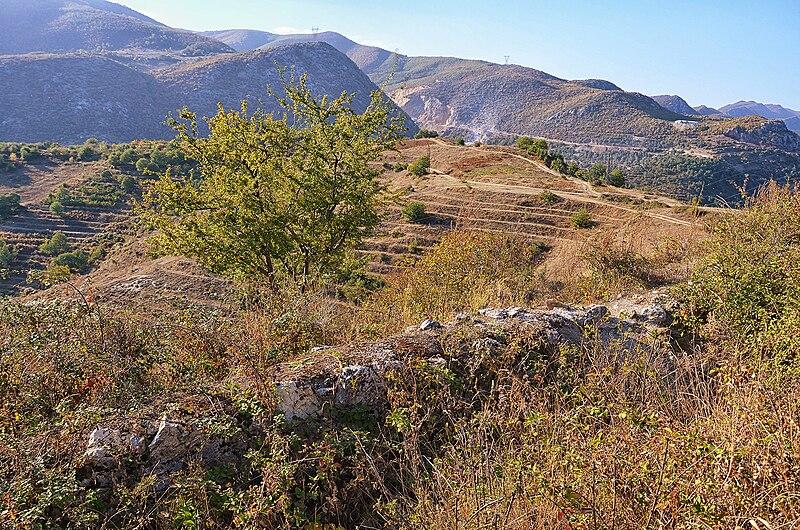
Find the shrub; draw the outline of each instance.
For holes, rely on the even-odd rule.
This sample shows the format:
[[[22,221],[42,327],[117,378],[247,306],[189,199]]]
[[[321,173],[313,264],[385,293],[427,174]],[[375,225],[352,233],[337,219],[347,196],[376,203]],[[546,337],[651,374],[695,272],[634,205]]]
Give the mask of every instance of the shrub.
[[[87,266],[88,262],[88,258],[85,252],[80,249],[69,252],[61,253],[52,260],[51,266],[60,267],[68,267],[71,272],[82,272]]]
[[[49,211],[55,215],[62,216],[66,213],[64,207],[60,201],[56,200],[51,200],[49,207]]]
[[[397,163],[392,167],[393,171],[398,172],[398,173],[407,170],[409,166],[409,164],[403,163]]]
[[[582,208],[579,210],[570,217],[570,224],[573,228],[578,229],[584,229],[589,228],[593,226],[593,222],[589,213],[586,208]]]
[[[407,169],[410,174],[417,176],[421,176],[425,175],[429,172],[430,166],[430,158],[424,155],[419,158],[409,165]]]
[[[465,145],[465,139],[462,137],[464,136],[457,136],[453,138],[453,141],[456,145],[463,146]]]
[[[560,202],[561,198],[550,190],[543,190],[538,196],[539,201],[543,204],[547,205],[551,205]]]
[[[736,350],[752,355],[764,355],[786,363],[797,362],[800,349],[800,267],[800,246],[798,242],[800,231],[800,193],[796,187],[782,186],[772,183],[747,202],[746,210],[729,212],[716,226],[706,245],[707,254],[702,265],[694,274],[688,297],[694,310],[693,319],[706,323],[704,333],[709,337],[724,337],[726,342],[733,342]]]
[[[617,187],[624,187],[626,180],[624,174],[618,169],[614,169],[616,170],[611,171],[606,178],[606,181],[609,185]]]
[[[125,192],[130,194],[134,192],[136,188],[136,181],[131,175],[126,175],[120,180],[120,184],[122,188]]]
[[[20,195],[13,193],[12,194],[0,195],[0,219],[6,219],[16,214],[20,208]]]
[[[66,236],[63,232],[57,231],[51,236],[52,237],[39,247],[39,250],[44,253],[53,256],[57,256],[71,251],[71,247]]]
[[[410,202],[404,205],[401,211],[404,218],[408,221],[414,223],[418,223],[424,218],[425,214],[425,207],[424,203],[413,201],[415,202]]]
[[[460,311],[484,307],[490,303],[510,304],[523,302],[528,295],[542,249],[541,245],[521,237],[505,234],[485,232],[457,231],[446,234],[440,242],[402,273],[389,279],[386,288],[375,296],[368,305],[375,310],[367,314],[382,314],[387,320],[372,324],[393,329],[428,318],[449,318]]]
[[[0,275],[5,276],[7,273],[9,268],[15,257],[15,253],[13,249],[4,241],[0,241]]]
[[[437,131],[425,129],[420,129],[420,131],[413,137],[416,139],[435,138],[439,136],[439,134]]]

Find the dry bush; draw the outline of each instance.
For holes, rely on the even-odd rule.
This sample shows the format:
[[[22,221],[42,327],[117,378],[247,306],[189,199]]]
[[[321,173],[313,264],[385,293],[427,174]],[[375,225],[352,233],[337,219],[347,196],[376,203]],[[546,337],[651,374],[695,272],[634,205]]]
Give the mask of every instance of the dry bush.
[[[440,243],[400,274],[389,279],[387,286],[365,304],[359,324],[362,328],[381,333],[399,329],[406,325],[417,323],[426,318],[447,319],[461,311],[476,309],[492,304],[507,305],[525,302],[536,279],[535,270],[542,252],[541,245],[516,235],[468,230],[459,230],[447,234]]]

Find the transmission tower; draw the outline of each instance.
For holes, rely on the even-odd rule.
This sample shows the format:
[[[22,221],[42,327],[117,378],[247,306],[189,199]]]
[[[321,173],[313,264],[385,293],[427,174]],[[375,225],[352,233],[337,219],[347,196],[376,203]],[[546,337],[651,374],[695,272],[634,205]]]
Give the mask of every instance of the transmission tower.
[[[320,28],[315,26],[311,28],[315,40],[316,40],[318,35],[319,29]]]
[[[509,63],[510,56],[509,55],[505,55],[504,57],[505,65],[508,65]]]

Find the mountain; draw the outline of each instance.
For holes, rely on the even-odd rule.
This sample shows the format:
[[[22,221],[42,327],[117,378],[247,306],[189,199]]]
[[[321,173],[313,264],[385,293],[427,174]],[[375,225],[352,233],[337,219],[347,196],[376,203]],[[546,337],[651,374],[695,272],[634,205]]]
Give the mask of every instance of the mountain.
[[[29,142],[56,141],[66,145],[80,143],[92,137],[115,142],[122,142],[142,138],[169,138],[171,133],[163,124],[167,111],[178,108],[178,104],[155,78],[106,57],[79,55],[36,55],[0,57],[0,140]]]
[[[678,114],[689,115],[695,114],[695,110],[683,99],[679,96],[675,95],[659,95],[657,96],[651,96],[652,99],[665,108]]]
[[[366,107],[371,92],[378,89],[346,56],[323,42],[286,46],[272,50],[223,55],[209,59],[193,61],[151,73],[141,72],[110,58],[83,54],[65,55],[46,55],[40,54],[0,57],[0,141],[57,141],[64,144],[80,143],[91,137],[112,142],[126,142],[142,138],[163,139],[174,137],[174,132],[163,124],[167,115],[185,105],[202,116],[215,115],[219,101],[229,108],[238,108],[242,99],[250,100],[250,109],[277,110],[277,106],[267,97],[266,86],[281,87],[275,64],[294,66],[298,72],[310,72],[309,84],[316,93],[338,95],[344,91],[357,94],[353,106],[360,111]],[[412,135],[419,129],[409,118],[407,124]]]
[[[278,38],[280,35],[275,34],[264,31],[241,29],[234,29],[230,30],[210,31],[198,32],[202,35],[219,41],[229,46],[238,52],[251,51],[256,49]]]
[[[370,93],[379,89],[356,65],[343,54],[324,42],[305,43],[285,45],[277,48],[215,57],[181,64],[154,72],[164,87],[192,110],[202,115],[214,115],[217,110],[217,102],[221,102],[227,108],[238,108],[242,99],[248,99],[251,110],[258,107],[266,111],[279,111],[277,104],[266,96],[266,87],[280,88],[281,82],[275,65],[293,67],[298,74],[307,73],[309,86],[315,94],[325,94],[336,97],[344,91],[355,94],[354,107],[359,112],[363,111],[370,102]],[[412,135],[419,130],[411,119],[406,119],[409,131]]]
[[[800,111],[789,109],[776,104],[765,104],[753,101],[741,101],[721,107],[720,111],[726,115],[731,117],[760,116],[769,119],[779,119],[784,121],[789,129],[800,132]]]
[[[255,30],[237,30],[206,31],[200,34],[219,40],[240,52],[258,49],[265,50],[289,44],[312,42],[323,42],[332,46],[349,57],[357,66],[368,74],[379,67],[392,57],[393,53],[377,47],[362,45],[338,33],[329,31],[313,34],[290,34],[284,35]]]
[[[714,108],[708,107],[704,105],[701,105],[697,107],[693,107],[694,112],[693,114],[704,116],[719,115],[723,115],[720,111]]]
[[[459,134],[473,140],[525,134],[578,142],[600,142],[618,145],[648,145],[654,137],[668,137],[673,131],[672,121],[686,118],[665,109],[646,96],[622,91],[618,86],[608,81],[595,79],[568,81],[531,68],[514,65],[499,65],[490,62],[447,57],[415,57],[396,54],[383,49],[359,44],[337,33],[278,35],[248,30],[229,30],[205,33],[234,46],[252,45],[266,39],[259,49],[269,49],[282,44],[314,41],[325,42],[344,53],[378,85],[382,85],[393,75],[385,90],[420,126],[447,134]]]
[[[187,56],[208,55],[233,52],[232,48],[221,42],[192,32],[171,28],[124,6],[102,0],[0,0],[0,12],[3,22],[3,30],[0,34],[0,54],[59,53],[82,51],[136,51],[153,50]]]
[[[718,110],[727,115],[733,117],[741,117],[754,115],[764,117],[770,119],[783,119],[798,116],[800,116],[800,111],[796,111],[774,104],[765,104],[753,101],[740,101],[735,103],[723,106]]]

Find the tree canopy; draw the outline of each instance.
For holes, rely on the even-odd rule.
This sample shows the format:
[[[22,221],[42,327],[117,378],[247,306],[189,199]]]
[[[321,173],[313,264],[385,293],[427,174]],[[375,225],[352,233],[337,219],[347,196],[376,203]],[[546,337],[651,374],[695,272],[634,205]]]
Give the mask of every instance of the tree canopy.
[[[379,210],[386,188],[378,182],[379,170],[372,163],[405,132],[402,119],[392,115],[384,95],[375,91],[366,110],[360,114],[352,109],[353,96],[344,93],[335,99],[313,96],[305,76],[295,79],[284,80],[285,97],[270,92],[283,109],[281,117],[259,111],[249,114],[246,101],[239,111],[227,111],[220,105],[218,114],[206,120],[211,134],[201,138],[196,115],[184,107],[179,120],[170,120],[186,158],[197,162],[198,171],[179,177],[167,171],[145,192],[140,210],[147,225],[157,231],[151,240],[156,253],[190,255],[212,271],[240,279],[256,277],[272,282],[283,276],[304,287],[311,278],[334,271],[348,253],[380,220]]]

